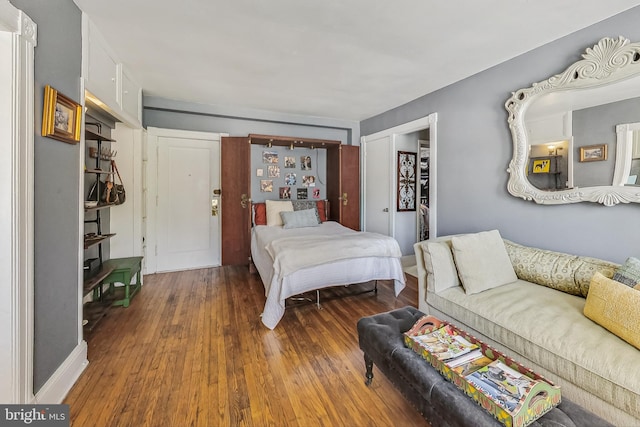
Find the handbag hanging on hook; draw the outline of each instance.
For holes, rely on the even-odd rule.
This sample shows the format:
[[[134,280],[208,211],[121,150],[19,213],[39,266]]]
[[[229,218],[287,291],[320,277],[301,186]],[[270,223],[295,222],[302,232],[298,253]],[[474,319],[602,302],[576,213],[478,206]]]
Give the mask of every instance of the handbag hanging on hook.
[[[118,179],[119,183],[113,182],[113,187],[111,191],[114,193],[114,200],[112,203],[119,205],[124,203],[126,199],[126,193],[121,176],[115,162],[115,160],[111,160],[112,169],[115,173]]]

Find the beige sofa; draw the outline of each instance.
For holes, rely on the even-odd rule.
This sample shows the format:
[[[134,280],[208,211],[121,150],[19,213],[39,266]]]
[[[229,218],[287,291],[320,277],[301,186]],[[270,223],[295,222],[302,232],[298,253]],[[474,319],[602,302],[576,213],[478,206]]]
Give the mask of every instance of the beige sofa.
[[[497,231],[443,237],[415,243],[419,288],[419,309],[465,329],[490,345],[510,356],[561,386],[562,395],[618,426],[640,426],[640,351],[584,315],[584,307],[592,279],[599,271],[609,283],[620,265],[602,260],[527,247],[502,239]],[[621,285],[633,292],[640,292]]]

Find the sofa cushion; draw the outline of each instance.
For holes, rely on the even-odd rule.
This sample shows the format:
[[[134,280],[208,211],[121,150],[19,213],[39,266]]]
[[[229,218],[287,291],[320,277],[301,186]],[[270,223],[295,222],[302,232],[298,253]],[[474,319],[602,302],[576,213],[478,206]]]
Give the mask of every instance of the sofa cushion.
[[[451,317],[462,326],[469,325],[479,333],[506,347],[511,357],[531,360],[554,374],[626,412],[640,419],[640,370],[632,368],[638,364],[638,350],[601,327],[596,325],[583,314],[585,299],[525,281],[519,281],[473,295],[466,295],[461,288],[451,288],[437,294],[428,291],[427,299],[429,306]],[[549,376],[553,382],[555,377]]]
[[[452,249],[459,276],[465,291],[469,295],[481,292],[499,286],[516,281],[517,277],[515,273],[501,237],[497,229],[483,232],[452,237]]]
[[[427,285],[428,289],[437,292],[456,286],[460,286],[458,274],[451,250],[450,245],[450,241],[425,241],[420,244],[422,249],[424,260],[424,265],[427,272]]]
[[[640,260],[633,257],[629,257],[622,266],[617,269],[614,274],[613,279],[628,286],[633,287],[640,285]]]
[[[578,256],[520,245],[504,239],[505,247],[518,278],[523,280],[552,288],[569,294],[587,297],[589,285],[594,274],[599,270],[605,277],[612,278],[615,271],[620,265],[611,262],[583,256]]]
[[[597,272],[592,279],[584,310],[584,315],[631,344],[640,349],[640,292],[612,279],[608,278]]]

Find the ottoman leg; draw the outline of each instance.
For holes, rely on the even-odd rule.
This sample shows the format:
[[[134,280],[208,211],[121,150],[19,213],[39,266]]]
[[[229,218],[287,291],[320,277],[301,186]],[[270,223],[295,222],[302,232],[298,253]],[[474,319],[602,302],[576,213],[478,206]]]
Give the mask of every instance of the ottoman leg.
[[[366,379],[365,383],[368,387],[370,385],[373,379],[373,361],[365,352],[364,357],[366,369],[366,375],[365,373]]]

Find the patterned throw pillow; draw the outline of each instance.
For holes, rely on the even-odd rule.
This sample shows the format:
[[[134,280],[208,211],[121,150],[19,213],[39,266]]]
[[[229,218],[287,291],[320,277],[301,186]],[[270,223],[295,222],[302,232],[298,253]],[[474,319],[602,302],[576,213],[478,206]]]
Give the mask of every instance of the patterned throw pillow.
[[[291,202],[293,206],[294,211],[298,211],[311,209],[315,209],[315,213],[317,218],[318,224],[321,224],[322,222],[319,211],[317,206],[317,202],[312,200],[292,200]]]
[[[591,279],[596,272],[600,272],[606,277],[611,279],[619,265],[614,263],[589,257],[572,255],[553,251],[520,245],[505,239],[505,247],[518,278],[570,294],[584,297],[588,295]]]
[[[640,259],[629,257],[622,266],[619,267],[614,274],[613,279],[618,282],[622,283],[628,286],[633,287],[640,285]]]

